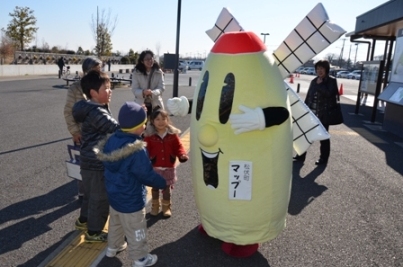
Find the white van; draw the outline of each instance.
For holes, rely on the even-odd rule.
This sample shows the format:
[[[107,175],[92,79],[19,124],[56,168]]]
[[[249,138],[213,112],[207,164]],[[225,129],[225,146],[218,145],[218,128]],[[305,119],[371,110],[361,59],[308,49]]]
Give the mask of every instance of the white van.
[[[191,61],[189,64],[189,70],[198,69],[198,70],[202,70],[202,69],[204,65],[204,61],[199,60],[197,61]]]

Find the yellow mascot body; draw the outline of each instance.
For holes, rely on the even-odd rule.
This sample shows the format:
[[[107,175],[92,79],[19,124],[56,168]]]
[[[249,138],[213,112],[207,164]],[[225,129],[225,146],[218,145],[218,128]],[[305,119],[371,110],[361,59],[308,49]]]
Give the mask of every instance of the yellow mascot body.
[[[197,205],[201,218],[202,226],[208,235],[228,243],[241,246],[259,243],[273,239],[284,229],[291,188],[292,166],[292,136],[290,107],[282,76],[271,54],[266,51],[266,47],[257,35],[251,32],[231,32],[223,35],[218,39],[207,58],[194,94],[191,115],[191,152],[194,190]],[[240,127],[255,127],[257,130],[247,131],[233,128],[232,122],[236,121],[242,115],[244,120]]]

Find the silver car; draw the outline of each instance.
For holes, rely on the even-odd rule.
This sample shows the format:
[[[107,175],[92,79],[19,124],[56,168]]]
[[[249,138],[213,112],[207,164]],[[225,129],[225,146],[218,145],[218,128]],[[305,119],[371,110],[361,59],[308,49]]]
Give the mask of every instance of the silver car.
[[[349,79],[351,79],[360,80],[361,74],[362,71],[360,70],[355,70],[351,72],[347,75],[348,80]]]
[[[337,71],[336,78],[347,78],[349,73],[351,72],[348,71],[339,71],[338,73]]]

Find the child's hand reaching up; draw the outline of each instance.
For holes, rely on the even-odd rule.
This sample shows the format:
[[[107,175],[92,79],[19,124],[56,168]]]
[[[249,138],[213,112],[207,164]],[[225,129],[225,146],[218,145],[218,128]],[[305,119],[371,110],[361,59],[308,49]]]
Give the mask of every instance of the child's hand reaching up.
[[[179,158],[180,163],[181,162],[185,162],[189,159],[188,155],[184,154],[185,155],[181,155]]]

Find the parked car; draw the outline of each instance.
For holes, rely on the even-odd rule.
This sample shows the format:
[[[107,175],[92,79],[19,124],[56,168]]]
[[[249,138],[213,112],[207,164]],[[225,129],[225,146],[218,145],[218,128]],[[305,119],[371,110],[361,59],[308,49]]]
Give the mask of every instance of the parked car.
[[[347,78],[347,77],[350,72],[348,71],[339,71],[338,73],[337,71],[336,78]]]
[[[185,70],[189,70],[189,66],[187,62],[182,60],[179,60],[179,70],[181,71]]]
[[[351,79],[360,80],[361,76],[361,74],[362,70],[355,70],[351,72],[347,75],[348,80],[349,79]]]
[[[198,69],[198,70],[202,70],[202,69],[204,65],[204,61],[191,61],[189,64],[189,70]]]
[[[316,71],[314,67],[307,67],[301,71],[301,74],[316,75]]]

